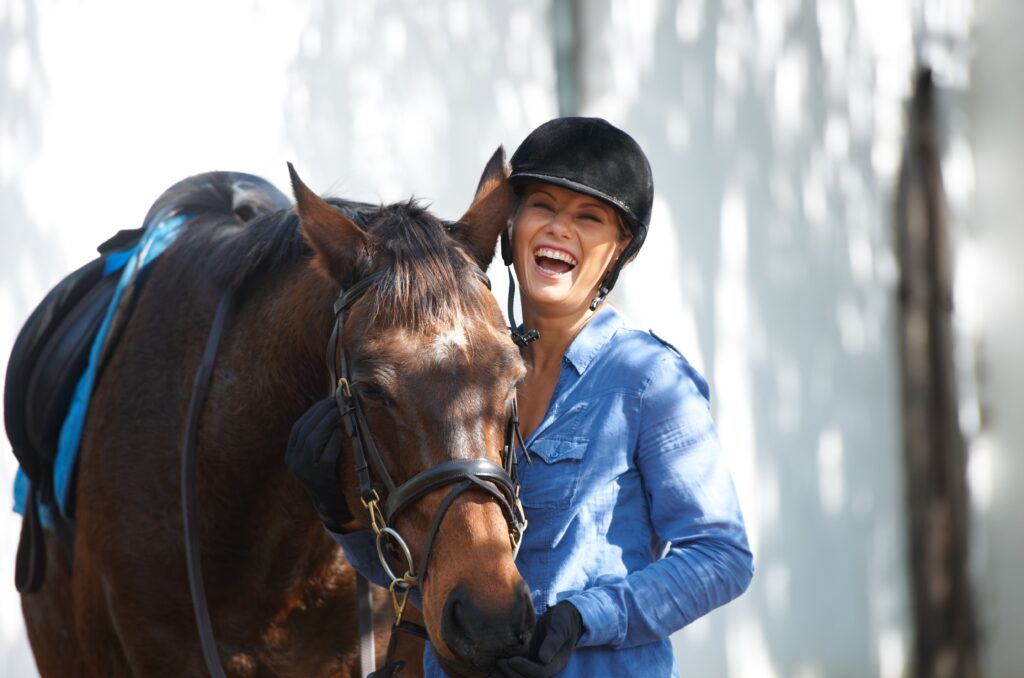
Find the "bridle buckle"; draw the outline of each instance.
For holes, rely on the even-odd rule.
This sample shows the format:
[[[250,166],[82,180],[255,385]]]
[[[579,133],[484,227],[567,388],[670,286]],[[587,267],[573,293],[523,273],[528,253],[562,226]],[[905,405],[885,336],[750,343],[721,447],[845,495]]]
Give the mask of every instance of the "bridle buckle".
[[[395,619],[394,624],[398,625],[403,615],[413,584],[404,579],[394,579],[389,586],[389,592],[391,596]]]
[[[346,377],[342,377],[338,379],[337,387],[341,389],[343,394],[346,399],[352,399],[353,395],[352,393],[350,384]]]
[[[380,498],[375,489],[371,490],[370,497],[361,497],[361,503],[368,512],[370,517],[370,526],[375,535],[380,536],[383,530],[388,528],[387,523],[380,506]]]

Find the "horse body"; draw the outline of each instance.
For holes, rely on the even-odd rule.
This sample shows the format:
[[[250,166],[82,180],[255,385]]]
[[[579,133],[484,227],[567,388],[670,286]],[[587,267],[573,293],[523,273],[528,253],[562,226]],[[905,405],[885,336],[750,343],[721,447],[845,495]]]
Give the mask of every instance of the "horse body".
[[[330,308],[344,277],[357,274],[335,232],[303,217],[301,240],[295,215],[276,215],[277,226],[258,221],[239,231],[229,209],[193,226],[153,267],[132,316],[94,394],[80,452],[73,552],[49,543],[47,575],[41,591],[22,599],[30,639],[42,676],[172,676],[205,674],[186,570],[180,500],[180,455],[188,403],[216,303],[227,287],[244,298],[223,337],[198,431],[197,510],[206,593],[220,656],[229,676],[357,676],[359,636],[355,612],[355,574],[324,530],[300,484],[283,466],[284,448],[292,424],[307,407],[328,392],[323,357],[333,318]],[[499,511],[480,496],[458,499],[432,557],[437,573],[423,590],[427,626],[441,654],[473,676],[474,658],[454,656],[442,636],[440,617],[451,590],[484,589],[497,610],[518,595],[518,576],[508,554],[497,554],[505,527]],[[407,405],[419,413],[420,427],[394,426],[394,413],[370,412],[371,423],[394,430],[382,434],[381,447],[396,451],[414,435],[427,438],[395,460],[398,478],[448,457],[455,440],[478,440],[489,446],[505,423],[488,407],[455,425],[421,405]],[[343,342],[384,348],[397,331],[416,347],[441,345],[427,330],[375,323],[371,313],[358,313]],[[476,584],[468,572],[443,566],[460,528],[479,545],[490,584]],[[475,355],[477,362],[508,351],[489,339],[472,338],[472,329],[494,324],[492,299],[468,324],[466,341],[492,347]],[[423,544],[417,539],[439,499],[429,495],[403,524],[417,559]],[[468,356],[458,369],[438,365],[417,370],[421,378],[434,379],[446,369],[453,376],[472,377]],[[357,516],[357,494],[352,471],[342,471],[340,479]],[[499,382],[481,390],[489,403],[511,369],[504,360]],[[510,209],[507,194],[486,213],[492,222]],[[491,241],[489,259],[498,231],[468,234],[468,240]],[[378,606],[378,639],[386,640],[388,619]],[[454,404],[459,390],[446,380]],[[446,248],[473,251],[452,241]],[[359,265],[383,265],[368,259]]]
[[[180,486],[180,447],[187,405],[216,296],[213,290],[173,288],[160,279],[166,266],[153,272],[123,345],[108,367],[109,374],[95,396],[96,419],[84,436],[79,481],[79,502],[74,581],[76,623],[95,637],[82,645],[99,651],[89,659],[99,676],[110,659],[104,639],[116,635],[125,653],[124,662],[132,675],[158,675],[185,667],[200,675],[204,670],[194,642],[196,631],[181,541]],[[302,356],[270,328],[266,332],[232,331],[222,345],[199,437],[197,508],[207,590],[216,637],[242,675],[248,666],[265,667],[275,675],[316,675],[305,664],[311,658],[339,656],[339,663],[353,660],[353,621],[344,600],[353,596],[354,576],[322,529],[295,480],[282,468],[282,443],[303,405],[323,389],[323,376],[308,369],[317,362],[296,360],[291,370],[274,371],[282,356]],[[235,328],[259,326],[262,313],[274,318],[282,301],[267,289],[257,289],[235,320]],[[275,645],[288,649],[295,656],[275,658]],[[316,296],[329,305],[329,293]],[[292,626],[294,636],[282,637]]]

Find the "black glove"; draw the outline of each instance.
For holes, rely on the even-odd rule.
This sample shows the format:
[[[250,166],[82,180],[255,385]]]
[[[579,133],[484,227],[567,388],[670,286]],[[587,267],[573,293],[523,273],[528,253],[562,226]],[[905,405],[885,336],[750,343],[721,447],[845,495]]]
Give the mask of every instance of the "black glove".
[[[353,519],[340,486],[337,473],[337,465],[341,450],[340,417],[335,398],[329,397],[318,402],[308,409],[292,427],[286,453],[286,464],[301,482],[312,499],[322,521],[327,528],[336,532]]]
[[[546,678],[555,675],[566,667],[572,653],[584,631],[582,619],[578,609],[568,601],[562,601],[547,610],[537,623],[531,640],[529,657],[515,657],[499,660],[497,666],[499,675],[526,678]]]

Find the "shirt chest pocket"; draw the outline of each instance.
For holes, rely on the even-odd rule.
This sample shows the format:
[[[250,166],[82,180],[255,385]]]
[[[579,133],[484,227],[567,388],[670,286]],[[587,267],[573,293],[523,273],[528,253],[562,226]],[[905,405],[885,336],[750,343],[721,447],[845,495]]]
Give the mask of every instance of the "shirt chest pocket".
[[[521,486],[521,499],[524,506],[539,508],[568,508],[575,497],[579,486],[583,460],[588,444],[588,439],[577,437],[562,437],[542,437],[532,442],[529,447],[533,464],[519,463],[519,469]]]

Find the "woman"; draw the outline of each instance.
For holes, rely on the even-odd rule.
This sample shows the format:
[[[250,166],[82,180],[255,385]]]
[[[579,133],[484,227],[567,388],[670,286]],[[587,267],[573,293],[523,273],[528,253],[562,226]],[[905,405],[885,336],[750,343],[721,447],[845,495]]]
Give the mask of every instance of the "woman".
[[[634,329],[605,299],[625,265],[637,254],[646,236],[653,198],[652,170],[636,141],[602,119],[562,118],[543,124],[526,138],[511,159],[511,180],[521,198],[510,229],[512,259],[521,290],[523,325],[513,333],[527,366],[527,376],[517,390],[521,428],[534,463],[520,465],[521,496],[529,522],[516,563],[530,588],[538,618],[529,656],[499,660],[498,671],[510,676],[677,676],[668,635],[745,591],[752,575],[752,560],[740,511],[710,413],[708,385],[678,351],[649,332]],[[440,674],[428,649],[425,659],[426,675]],[[358,548],[355,540],[335,535],[345,549]]]

